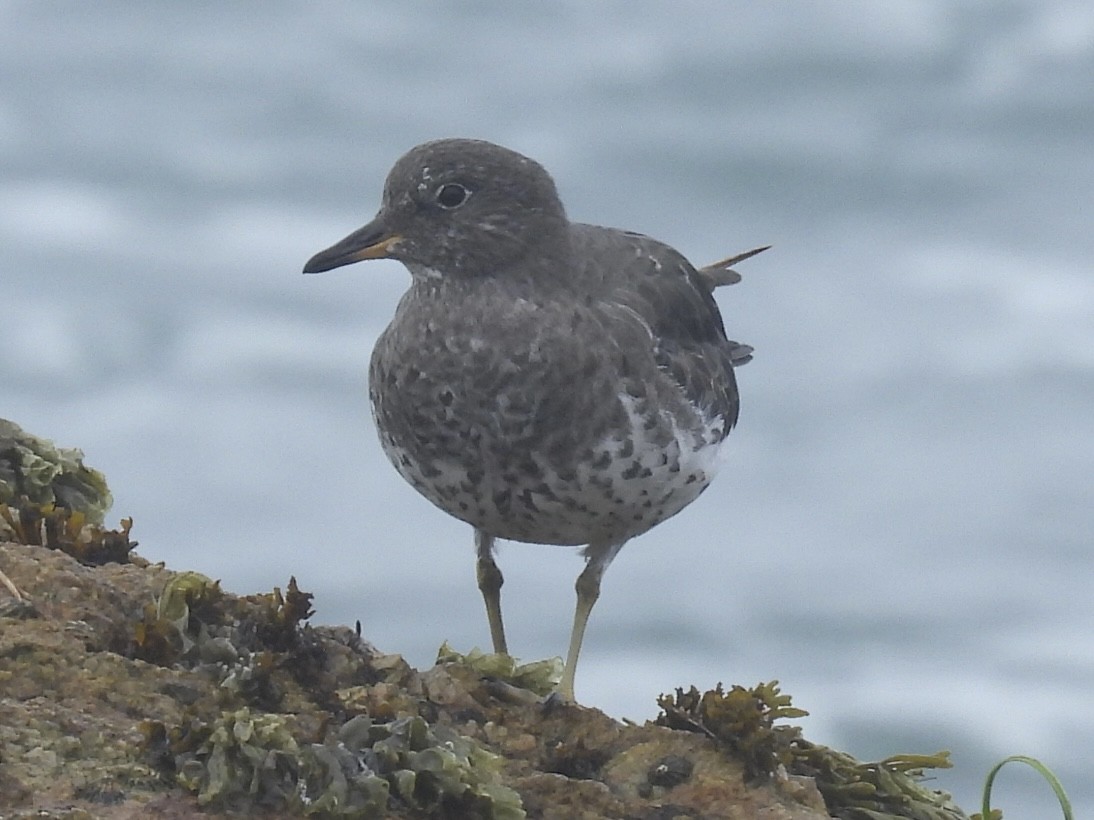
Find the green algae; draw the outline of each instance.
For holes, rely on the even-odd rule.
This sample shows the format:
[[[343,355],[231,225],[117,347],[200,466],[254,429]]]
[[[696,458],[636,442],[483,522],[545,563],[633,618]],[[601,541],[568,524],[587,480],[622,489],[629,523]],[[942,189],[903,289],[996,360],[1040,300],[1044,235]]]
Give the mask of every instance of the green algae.
[[[83,465],[83,453],[79,449],[58,447],[51,442],[29,434],[12,422],[0,418],[0,503],[11,505],[24,495],[30,503],[38,506],[55,505],[83,514],[87,522],[93,525],[102,525],[106,511],[112,506],[112,498],[103,473]]]
[[[480,676],[494,678],[531,691],[540,696],[545,696],[553,692],[562,675],[562,662],[559,657],[522,664],[516,659],[506,654],[498,653],[487,653],[475,648],[465,655],[456,651],[445,641],[438,651],[437,664],[455,663],[467,666]]]
[[[142,618],[134,627],[129,655],[166,667],[181,661],[230,664],[252,657],[269,660],[271,654],[303,649],[302,625],[313,613],[311,606],[312,594],[299,590],[295,577],[291,577],[285,593],[278,586],[270,593],[252,595],[237,599],[225,596],[219,583],[197,572],[184,572],[173,576],[156,599],[145,606]],[[294,671],[303,675],[310,668],[306,662],[295,666]]]
[[[294,793],[300,749],[285,717],[277,714],[258,714],[245,707],[238,710],[224,713],[210,725],[195,722],[170,736],[170,740],[179,750],[174,762],[178,783],[196,794],[200,805],[237,809],[251,806],[272,808],[284,805]],[[161,734],[157,726],[147,730],[158,739]]]
[[[83,452],[74,448],[60,448],[47,440],[30,435],[10,421],[0,419],[0,540],[9,539],[19,543],[42,546],[63,551],[87,565],[129,562],[129,552],[138,545],[129,538],[133,519],[124,519],[119,530],[109,530],[103,527],[104,515],[113,503],[103,473],[83,465]]]
[[[206,625],[207,615],[224,597],[218,583],[197,572],[185,572],[172,576],[155,602],[145,605],[142,619],[134,626],[130,654],[142,660],[164,666],[171,665],[210,639]]]
[[[299,743],[291,715],[263,714],[244,708],[225,712],[209,725],[196,720],[184,727],[170,729],[151,721],[143,726],[148,747],[158,749],[159,765],[174,772],[176,782],[196,794],[200,805],[228,810],[284,809],[314,816],[377,818],[388,816],[392,809],[413,810],[431,816],[481,818],[485,820],[518,820],[525,816],[518,793],[500,783],[501,759],[448,727],[430,725],[418,715],[381,723],[363,715],[350,719],[325,743]]]
[[[445,726],[431,726],[420,716],[408,716],[380,724],[364,715],[353,718],[342,726],[338,733],[339,745],[351,754],[363,771],[383,778],[390,786],[391,794],[406,806],[431,814],[516,820],[524,817],[519,794],[500,783],[501,758],[487,751],[474,741]]]
[[[166,779],[194,793],[202,806],[227,811],[284,810],[305,815],[372,818],[405,811],[430,816],[513,819],[525,816],[518,793],[501,784],[501,759],[447,726],[432,726],[417,714],[395,716],[380,703],[371,702],[375,714],[328,713],[318,721],[313,714],[278,712],[287,675],[308,684],[308,690],[323,700],[324,655],[313,656],[309,627],[302,623],[312,614],[311,599],[291,578],[286,590],[234,599],[222,593],[218,583],[194,572],[173,576],[136,628],[133,653],[159,664],[192,666],[217,681],[217,711],[210,714],[207,702],[187,710],[185,719],[172,727],[153,720],[143,723],[145,756]]]

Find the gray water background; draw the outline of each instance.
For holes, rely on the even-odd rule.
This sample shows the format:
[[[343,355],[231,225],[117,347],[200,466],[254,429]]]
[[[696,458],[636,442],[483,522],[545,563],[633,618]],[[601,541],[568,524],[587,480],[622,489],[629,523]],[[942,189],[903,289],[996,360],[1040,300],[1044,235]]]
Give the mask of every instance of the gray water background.
[[[133,515],[143,556],[217,577],[235,592],[267,590],[294,574],[316,597],[318,623],[362,623],[369,640],[427,666],[443,638],[462,649],[489,644],[467,529],[417,497],[382,458],[367,410],[364,381],[369,352],[409,278],[389,261],[304,278],[303,260],[372,217],[390,163],[414,143],[441,136],[484,137],[530,154],[552,170],[572,218],[652,233],[701,263],[762,243],[776,248],[741,266],[745,282],[718,295],[732,336],[756,346],[756,360],[739,373],[744,406],[722,475],[691,509],[626,547],[607,575],[578,674],[578,698],[619,717],[652,718],[659,691],[775,679],[807,710],[806,736],[867,758],[951,748],[957,767],[937,779],[971,812],[988,765],[1012,752],[1039,756],[1062,776],[1081,816],[1094,816],[1094,556],[1094,209],[1094,7],[1087,2],[681,3],[0,3],[0,415],[85,453],[112,483],[116,516]],[[580,557],[564,548],[505,544],[500,553],[511,648],[526,660],[563,653]],[[997,794],[1009,818],[1059,816],[1049,793],[1024,771],[1004,771]]]

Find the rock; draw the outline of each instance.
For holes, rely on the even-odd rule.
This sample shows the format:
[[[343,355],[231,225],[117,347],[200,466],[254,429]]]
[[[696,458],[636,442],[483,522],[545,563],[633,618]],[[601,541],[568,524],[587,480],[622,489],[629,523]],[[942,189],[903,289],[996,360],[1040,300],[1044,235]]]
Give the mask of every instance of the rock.
[[[828,818],[829,811],[813,778],[776,771],[756,779],[711,728],[695,731],[618,723],[594,708],[496,696],[500,681],[481,677],[473,666],[456,657],[420,674],[396,656],[381,654],[349,629],[306,625],[308,596],[290,583],[287,592],[238,597],[205,578],[142,562],[86,567],[67,554],[34,545],[2,543],[0,561],[33,609],[0,619],[0,817],[139,817],[151,812],[221,816],[250,809],[290,817],[319,806],[319,816],[335,816],[337,807],[357,806],[360,816],[423,817],[431,816],[534,817]],[[952,807],[944,813],[876,815],[957,818],[965,816]],[[176,613],[182,590],[190,590],[186,616]]]
[[[867,764],[805,741],[785,720],[799,714],[774,683],[701,692],[694,688],[660,698],[662,725],[621,723],[594,709],[543,698],[559,672],[557,661],[520,665],[509,658],[442,647],[436,667],[419,673],[397,655],[381,653],[350,628],[309,626],[311,598],[290,579],[284,590],[238,597],[198,573],[171,571],[133,554],[127,521],[122,533],[76,526],[57,493],[55,501],[24,501],[19,521],[54,515],[53,533],[74,535],[31,544],[0,541],[0,568],[24,595],[21,601],[0,587],[0,818],[114,818],[260,815],[265,817],[708,818],[815,820],[826,817],[949,820],[966,817],[943,794],[926,790],[917,781],[922,769],[947,763],[943,755]],[[116,546],[106,553],[79,547],[90,538]],[[15,463],[0,446],[0,473]],[[20,525],[8,537],[45,531]]]

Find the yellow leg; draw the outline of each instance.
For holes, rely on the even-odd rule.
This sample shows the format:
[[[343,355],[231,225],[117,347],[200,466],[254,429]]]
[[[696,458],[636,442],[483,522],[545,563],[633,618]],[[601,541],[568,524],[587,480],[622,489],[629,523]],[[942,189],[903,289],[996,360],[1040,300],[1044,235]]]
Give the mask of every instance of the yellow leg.
[[[577,602],[569,647],[562,676],[556,688],[557,694],[567,701],[575,702],[574,685],[577,664],[589,616],[599,596],[601,579],[608,566],[625,542],[602,544],[590,544],[585,550],[587,565],[576,581]]]
[[[6,588],[15,599],[17,601],[21,601],[25,600],[24,596],[9,578],[0,570],[0,585]]]
[[[475,529],[475,537],[477,556],[477,582],[484,599],[493,646],[494,653],[508,654],[502,618],[500,599],[500,592],[504,579],[493,557],[494,538],[481,530]]]

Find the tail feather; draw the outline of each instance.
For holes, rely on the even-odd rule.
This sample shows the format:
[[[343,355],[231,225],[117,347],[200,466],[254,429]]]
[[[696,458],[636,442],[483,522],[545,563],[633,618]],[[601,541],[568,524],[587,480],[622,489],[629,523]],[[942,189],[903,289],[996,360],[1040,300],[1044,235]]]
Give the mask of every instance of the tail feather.
[[[734,346],[729,353],[731,365],[735,368],[748,363],[753,357],[754,348],[749,345],[736,342],[730,340],[730,344]]]
[[[741,281],[741,275],[730,266],[750,258],[770,248],[770,244],[743,252],[697,269],[701,279],[711,292],[718,287],[735,284]]]
[[[740,253],[698,269],[698,273],[702,282],[712,292],[718,287],[735,284],[741,281],[741,275],[730,266],[750,258],[770,248],[770,244]],[[729,354],[731,365],[736,368],[745,364],[752,360],[754,348],[746,344],[730,341],[732,348]]]

